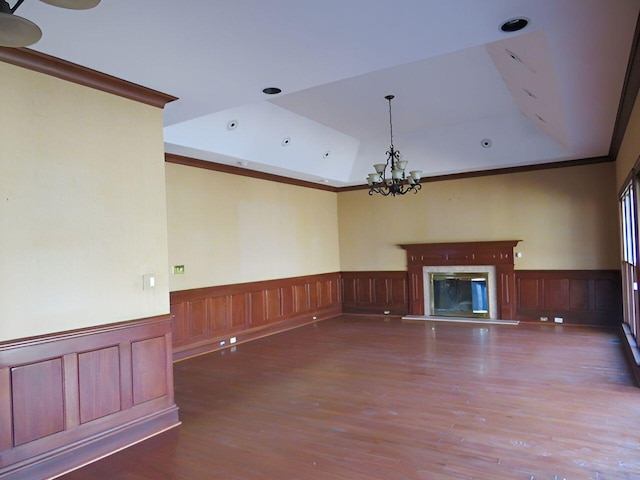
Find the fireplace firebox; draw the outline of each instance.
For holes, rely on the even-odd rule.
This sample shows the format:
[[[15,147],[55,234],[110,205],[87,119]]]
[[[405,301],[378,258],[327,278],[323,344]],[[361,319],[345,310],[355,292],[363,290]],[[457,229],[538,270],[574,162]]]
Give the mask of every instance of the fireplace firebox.
[[[430,285],[431,315],[442,316],[481,318],[489,318],[489,277],[487,272],[467,272],[463,273],[429,273]]]

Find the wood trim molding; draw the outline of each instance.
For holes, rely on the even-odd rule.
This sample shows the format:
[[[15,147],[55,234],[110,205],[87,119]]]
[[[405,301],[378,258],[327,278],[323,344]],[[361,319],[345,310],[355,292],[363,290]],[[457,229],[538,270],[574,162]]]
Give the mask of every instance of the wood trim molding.
[[[557,162],[514,167],[509,167],[468,172],[431,176],[422,178],[421,183],[427,183],[490,176],[527,172],[588,165],[611,162],[616,159],[609,156],[587,158]],[[338,188],[339,192],[358,190],[369,190],[369,186],[365,184]]]
[[[515,287],[513,249],[520,240],[507,240],[503,241],[465,242],[410,244],[400,245],[407,253],[407,259],[409,282],[409,313],[413,315],[424,315],[424,300],[423,267],[430,266],[492,265],[496,267],[498,315],[499,319],[513,319],[515,312]]]
[[[299,326],[339,315],[342,309],[341,293],[338,272],[282,279],[218,286],[171,292],[170,303],[173,316],[173,359],[177,360],[229,347],[233,338],[237,344]]]
[[[164,108],[167,103],[177,100],[177,97],[153,90],[86,67],[26,48],[16,48],[0,47],[0,61],[92,88],[160,108]]]
[[[171,315],[157,317],[0,343],[0,479],[49,478],[97,459],[157,433],[179,425],[173,390],[173,368],[171,350]]]
[[[622,346],[630,368],[632,376],[637,386],[640,387],[640,350],[628,324],[624,323],[621,323],[619,332],[620,334]]]
[[[339,189],[335,187],[291,178],[238,167],[179,155],[171,153],[165,153],[165,162],[172,163],[215,171],[225,173],[253,178],[304,187],[333,192],[337,192]]]
[[[609,158],[614,161],[617,159],[636,100],[640,86],[640,15],[636,21],[636,27],[629,56],[625,78],[619,103],[617,115],[609,150]]]

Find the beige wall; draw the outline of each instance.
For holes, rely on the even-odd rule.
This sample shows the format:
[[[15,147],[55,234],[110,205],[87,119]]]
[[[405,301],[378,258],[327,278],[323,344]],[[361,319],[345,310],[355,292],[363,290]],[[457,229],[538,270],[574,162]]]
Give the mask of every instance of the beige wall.
[[[162,127],[162,110],[0,62],[3,93],[0,120],[0,326],[0,341],[168,313],[168,293],[166,219]],[[142,277],[148,273],[156,273],[157,286],[152,290],[143,290]]]
[[[619,257],[615,164],[601,164],[456,180],[425,183],[421,192],[394,198],[371,197],[364,190],[339,193],[338,200],[341,270],[346,271],[379,270],[406,270],[406,254],[397,244],[500,240],[523,240],[515,249],[523,253],[523,257],[516,260],[516,269],[619,269]]]
[[[185,265],[185,275],[170,275],[170,291],[292,277],[339,271],[337,194],[329,192],[277,183],[175,164],[166,163],[169,244],[169,266]]]

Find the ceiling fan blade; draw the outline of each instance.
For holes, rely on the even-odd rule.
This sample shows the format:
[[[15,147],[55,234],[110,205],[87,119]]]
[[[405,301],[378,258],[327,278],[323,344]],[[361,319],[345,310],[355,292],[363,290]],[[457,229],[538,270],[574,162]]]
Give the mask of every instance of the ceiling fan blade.
[[[40,0],[43,2],[55,6],[69,9],[80,10],[84,10],[93,8],[97,6],[100,2],[100,0]]]

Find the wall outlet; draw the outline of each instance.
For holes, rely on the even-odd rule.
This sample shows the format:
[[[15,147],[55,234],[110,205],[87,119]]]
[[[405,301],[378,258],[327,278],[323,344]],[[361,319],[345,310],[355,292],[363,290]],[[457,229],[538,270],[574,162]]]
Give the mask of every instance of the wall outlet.
[[[563,318],[561,317],[555,317],[554,320],[555,323],[563,323]]]
[[[235,337],[231,337],[229,342],[231,343],[229,344],[235,344],[237,342],[237,338]]]
[[[545,322],[549,321],[548,320],[548,317],[544,316],[541,316],[540,319],[540,321]]]
[[[183,265],[176,265],[174,266],[173,267],[173,274],[184,274],[185,272],[185,266]]]

